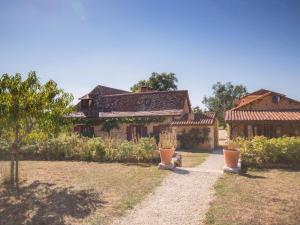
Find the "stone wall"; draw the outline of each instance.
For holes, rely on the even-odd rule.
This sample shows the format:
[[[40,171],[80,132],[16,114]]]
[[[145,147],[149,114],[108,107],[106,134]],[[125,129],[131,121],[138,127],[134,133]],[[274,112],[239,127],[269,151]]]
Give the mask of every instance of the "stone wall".
[[[127,139],[127,127],[130,125],[134,125],[132,124],[119,124],[119,128],[117,129],[112,129],[111,131],[111,135],[110,137],[112,138]],[[154,131],[153,132],[153,127],[156,126],[160,126],[164,125],[168,126],[172,120],[172,117],[166,117],[164,121],[160,123],[151,123],[143,125],[143,126],[147,127],[147,130],[148,136],[152,135]],[[100,137],[104,138],[108,137],[108,133],[106,132],[101,131],[101,125],[96,125],[98,126],[94,126],[94,132],[96,137]]]
[[[300,108],[300,104],[295,101],[289,99],[284,97],[282,97],[278,104],[273,103],[273,95],[269,95],[271,96],[267,96],[260,100],[258,100],[253,103],[240,108],[239,110],[285,110],[298,109]]]
[[[175,130],[177,134],[181,134],[184,130],[188,131],[193,128],[198,128],[200,129],[209,128],[209,140],[203,144],[199,144],[199,148],[206,149],[210,150],[215,148],[217,146],[218,142],[218,136],[217,123],[213,124],[215,125],[207,126],[182,126],[174,127]],[[111,138],[115,138],[127,140],[127,126],[131,125],[129,124],[119,124],[119,129],[115,129],[111,130]],[[153,132],[153,127],[156,126],[160,126],[164,125],[168,126],[172,120],[172,118],[167,118],[161,123],[152,123],[145,125],[143,125],[147,127],[147,131],[148,135],[152,135],[154,131]],[[98,137],[107,138],[109,133],[101,131],[101,125],[98,125],[94,127],[95,136]]]

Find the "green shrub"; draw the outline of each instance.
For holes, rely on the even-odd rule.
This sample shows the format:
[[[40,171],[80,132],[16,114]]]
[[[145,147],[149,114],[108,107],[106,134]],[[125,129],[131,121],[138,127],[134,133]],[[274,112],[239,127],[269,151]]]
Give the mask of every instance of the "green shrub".
[[[270,166],[279,165],[283,165],[291,167],[295,166],[300,165],[300,137],[286,137],[267,139],[266,137],[258,136],[250,140],[238,139],[234,142],[240,147],[243,163],[250,166],[266,167]]]
[[[132,161],[135,157],[136,156],[135,154],[137,147],[138,149],[137,145],[133,144],[132,142],[124,141],[120,143],[119,150],[115,151],[117,152],[117,156],[116,156],[118,161]],[[138,158],[137,160],[139,160]]]
[[[158,158],[158,154],[156,142],[155,138],[141,138],[139,142],[139,151],[135,154],[140,153],[140,156],[142,156],[144,161],[148,161],[153,159],[157,159]]]
[[[70,160],[93,161],[101,162],[106,161],[112,162],[116,161],[123,162],[151,162],[160,158],[157,152],[157,148],[154,138],[142,138],[136,143],[131,141],[116,139],[110,139],[92,138],[82,137],[75,135],[63,136],[47,140],[36,141],[21,147],[21,159],[46,160]],[[5,158],[9,159],[9,155],[8,144],[4,141],[0,139],[0,155],[1,159]]]
[[[190,149],[195,148],[199,146],[199,144],[203,144],[204,142],[209,140],[209,136],[208,138],[209,132],[209,128],[201,129],[195,128],[191,128],[187,133],[186,130],[183,130],[182,134],[178,135],[178,139],[180,143],[180,147],[186,149]]]
[[[105,159],[105,148],[103,140],[99,138],[92,138],[94,139],[89,139],[88,144],[89,147],[93,153],[93,160],[98,161],[104,161]]]

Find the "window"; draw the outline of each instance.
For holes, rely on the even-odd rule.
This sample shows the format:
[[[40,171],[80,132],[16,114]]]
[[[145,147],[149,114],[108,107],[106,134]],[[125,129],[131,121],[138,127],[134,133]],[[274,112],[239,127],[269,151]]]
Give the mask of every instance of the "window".
[[[94,132],[94,128],[93,126],[85,125],[78,125],[74,130],[82,135],[82,136],[87,137],[92,137],[96,134]]]
[[[274,97],[273,95],[272,100],[274,104],[279,104],[279,103],[281,99],[281,97],[277,95],[275,96]]]
[[[83,109],[87,109],[89,106],[89,101],[87,100],[81,100],[81,108]]]
[[[147,98],[143,100],[145,101],[144,102],[145,106],[150,106],[151,104],[151,98]]]
[[[128,126],[127,127],[127,140],[132,140],[133,138],[138,140],[139,138],[143,137],[147,137],[148,135],[147,128],[146,126],[136,125],[130,125]]]
[[[81,109],[88,109],[92,107],[92,99],[85,99],[81,100]]]

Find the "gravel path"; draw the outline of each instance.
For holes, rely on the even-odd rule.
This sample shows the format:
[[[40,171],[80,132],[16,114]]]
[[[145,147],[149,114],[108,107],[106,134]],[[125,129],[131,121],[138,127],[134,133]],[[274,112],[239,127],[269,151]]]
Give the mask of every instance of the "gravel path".
[[[139,204],[127,215],[119,219],[112,224],[117,225],[195,225],[199,225],[201,222],[208,208],[213,192],[213,185],[222,174],[222,171],[224,163],[222,154],[215,152],[215,154],[210,154],[206,161],[199,166],[192,168],[179,168],[165,179],[161,186],[157,187],[154,192],[147,197],[144,201]]]

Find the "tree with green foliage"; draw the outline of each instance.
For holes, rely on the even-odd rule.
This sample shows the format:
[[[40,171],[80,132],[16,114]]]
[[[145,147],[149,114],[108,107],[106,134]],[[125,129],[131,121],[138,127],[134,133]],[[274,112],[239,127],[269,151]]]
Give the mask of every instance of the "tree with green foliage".
[[[71,94],[66,93],[61,89],[59,89],[56,83],[51,80],[43,85],[39,81],[35,72],[29,72],[28,77],[23,80],[20,74],[11,75],[7,74],[3,74],[0,79],[0,127],[4,128],[7,140],[10,146],[11,160],[10,178],[13,186],[15,184],[18,189],[19,179],[19,156],[21,147],[30,134],[34,131],[46,132],[47,134],[57,136],[58,132],[67,124],[69,119],[65,116],[73,111],[73,107],[71,105],[73,98]]]
[[[177,85],[175,84],[179,81],[178,80],[175,73],[161,73],[153,72],[151,76],[150,76],[148,80],[142,80],[135,84],[131,87],[131,91],[135,92],[139,92],[141,87],[147,87],[151,89],[160,91],[177,90]]]
[[[203,100],[203,104],[205,104],[209,111],[213,111],[216,112],[219,122],[219,124],[225,127],[226,125],[224,117],[226,111],[234,107],[234,102],[247,94],[247,89],[245,86],[241,85],[234,85],[230,82],[222,84],[223,83],[218,82],[217,83],[213,85],[212,90],[213,88],[213,96],[207,97],[205,96]]]
[[[202,109],[198,106],[194,106],[196,107],[192,107],[192,112],[195,113],[204,113],[207,111],[203,109]]]

